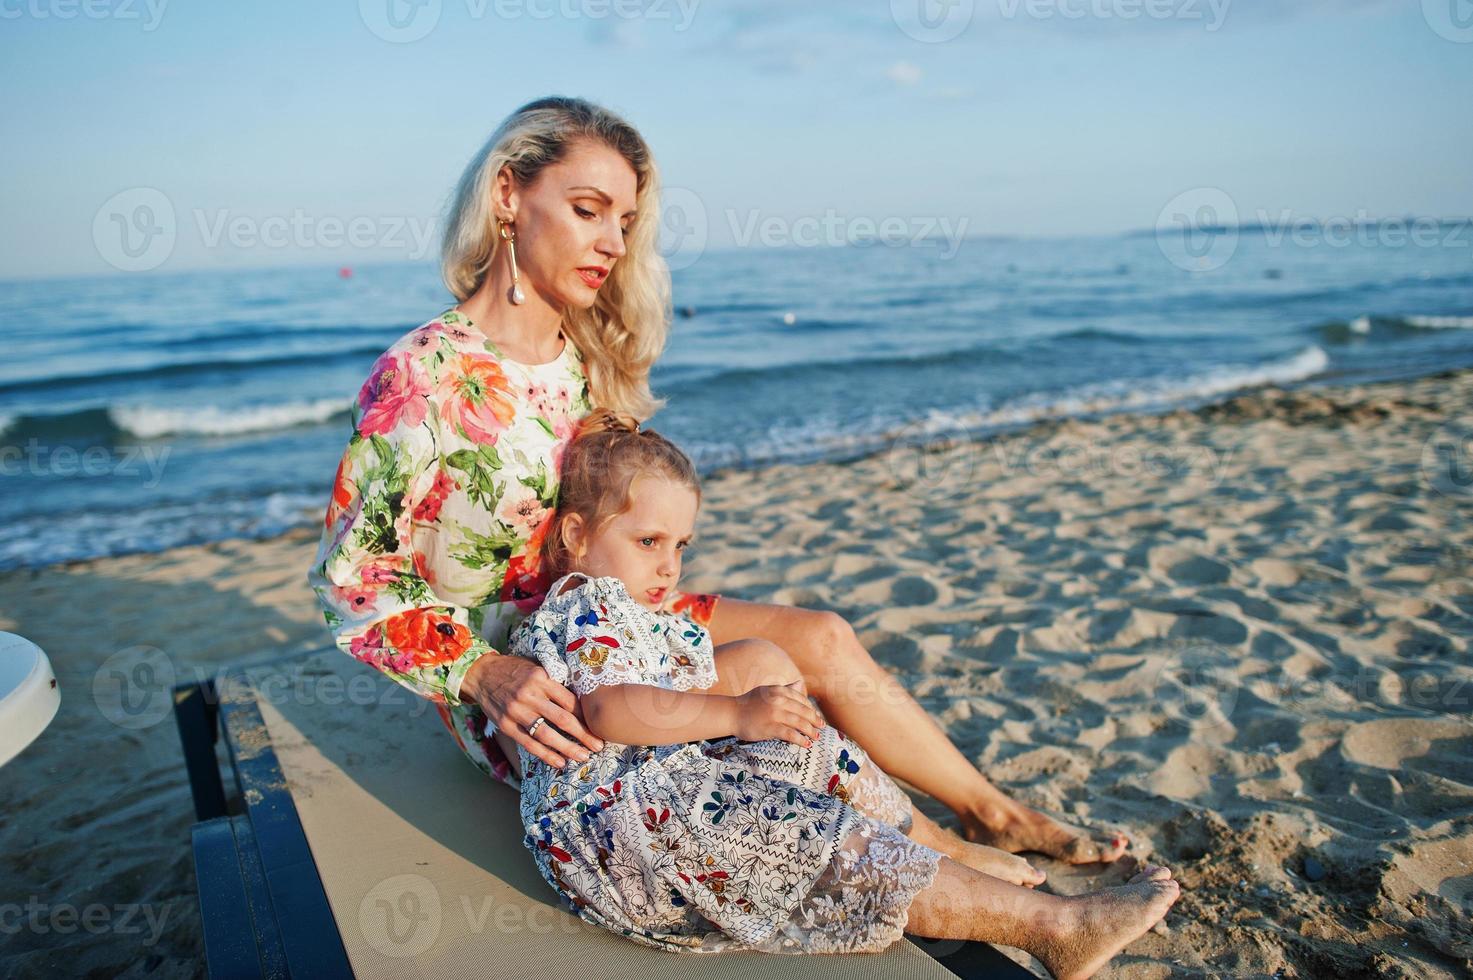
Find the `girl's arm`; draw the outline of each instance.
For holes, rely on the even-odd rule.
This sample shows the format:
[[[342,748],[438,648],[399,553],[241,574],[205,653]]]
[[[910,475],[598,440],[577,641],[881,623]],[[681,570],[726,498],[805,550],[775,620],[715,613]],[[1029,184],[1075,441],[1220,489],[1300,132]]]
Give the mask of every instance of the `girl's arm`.
[[[667,745],[736,735],[745,741],[778,738],[806,747],[818,734],[823,722],[801,689],[801,681],[790,685],[765,685],[738,695],[720,695],[698,690],[674,691],[649,685],[633,684],[602,685],[580,697],[588,729],[603,740],[630,745]]]

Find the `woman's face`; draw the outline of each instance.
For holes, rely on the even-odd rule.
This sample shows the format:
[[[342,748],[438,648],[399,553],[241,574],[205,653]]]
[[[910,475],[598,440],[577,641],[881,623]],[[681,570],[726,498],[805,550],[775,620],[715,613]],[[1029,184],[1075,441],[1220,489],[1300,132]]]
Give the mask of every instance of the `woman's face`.
[[[573,145],[563,160],[546,168],[530,186],[511,191],[507,200],[515,212],[516,258],[524,289],[533,290],[556,309],[592,307],[602,284],[625,252],[624,235],[634,217],[637,184],[635,171],[621,155],[601,142],[583,141]]]

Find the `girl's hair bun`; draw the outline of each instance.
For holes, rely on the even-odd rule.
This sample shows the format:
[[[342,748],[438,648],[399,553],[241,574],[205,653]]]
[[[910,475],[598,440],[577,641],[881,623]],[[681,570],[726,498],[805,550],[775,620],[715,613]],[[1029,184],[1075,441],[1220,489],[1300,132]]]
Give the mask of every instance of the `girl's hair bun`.
[[[639,420],[630,414],[604,407],[596,407],[579,421],[576,430],[576,435],[580,436],[609,431],[622,432],[639,432]]]

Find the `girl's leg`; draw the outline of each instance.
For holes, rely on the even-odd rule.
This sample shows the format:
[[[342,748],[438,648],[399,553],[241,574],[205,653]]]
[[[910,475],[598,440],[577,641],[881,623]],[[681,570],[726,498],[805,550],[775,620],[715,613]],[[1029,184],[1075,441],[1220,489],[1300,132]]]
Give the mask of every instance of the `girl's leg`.
[[[967,841],[937,824],[911,804],[910,826],[904,831],[908,837],[937,851],[957,862],[1006,882],[1030,888],[1042,883],[1046,876],[1025,860],[1000,849]]]
[[[708,693],[732,696],[745,693],[759,686],[782,685],[804,680],[801,672],[784,650],[772,642],[759,638],[746,638],[715,645],[714,655],[717,677],[716,683],[705,689]]]
[[[808,690],[828,720],[865,749],[880,767],[950,807],[960,817],[963,837],[972,842],[991,845],[1011,852],[1036,851],[1073,863],[1112,861],[1123,854],[1128,841],[1118,832],[1107,841],[1092,841],[1085,831],[1062,824],[1012,800],[995,787],[961,754],[927,712],[869,655],[845,619],[834,613],[720,597],[708,628],[716,645],[753,637],[769,640],[785,650],[801,672]]]
[[[1125,885],[1075,897],[1060,897],[1012,885],[947,858],[942,858],[933,883],[916,895],[909,909],[905,931],[924,938],[973,940],[1019,947],[1039,959],[1056,980],[1084,980],[1161,919],[1179,895],[1179,886],[1167,869],[1148,864]]]

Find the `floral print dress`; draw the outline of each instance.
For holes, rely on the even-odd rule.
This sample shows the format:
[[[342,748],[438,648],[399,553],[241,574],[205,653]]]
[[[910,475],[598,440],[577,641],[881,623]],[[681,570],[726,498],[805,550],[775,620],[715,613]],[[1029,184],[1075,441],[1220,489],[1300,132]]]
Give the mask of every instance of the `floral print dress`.
[[[775,739],[743,743],[735,737],[653,746],[626,745],[610,741],[575,771],[555,770],[519,747],[524,774],[520,803],[527,844],[544,878],[579,917],[649,946],[676,952],[715,952],[734,949],[787,953],[881,951],[903,935],[910,903],[935,877],[942,854],[905,836],[912,808],[904,792],[841,732],[827,724],[810,748]],[[647,610],[612,576],[591,578],[563,593],[574,572],[553,583],[541,608],[517,625],[510,652],[538,660],[553,678],[580,695],[606,684],[643,684],[676,691],[707,688],[716,682],[714,652],[708,631],[680,615]]]
[[[459,698],[466,671],[479,657],[504,651],[510,630],[542,601],[547,584],[537,558],[555,506],[562,454],[576,421],[592,408],[581,354],[569,339],[558,359],[541,365],[511,361],[453,308],[401,337],[376,361],[352,408],[353,430],[336,473],[319,546],[308,576],[337,647],[433,702],[462,750],[482,771],[517,788],[520,784],[480,706]],[[720,596],[672,590],[664,608],[708,626]]]

